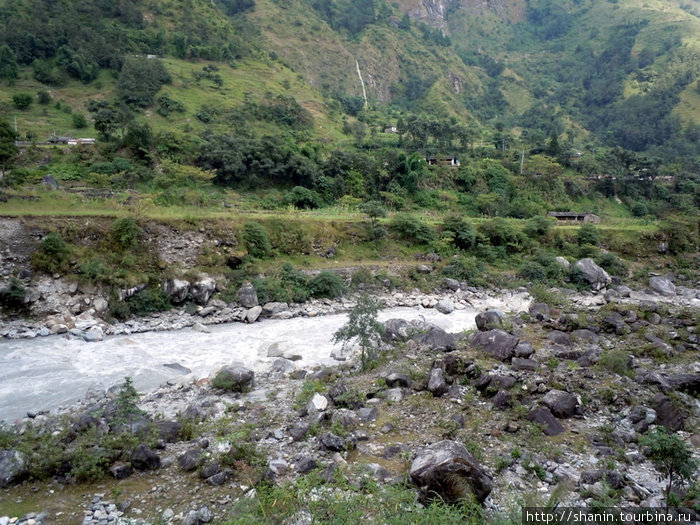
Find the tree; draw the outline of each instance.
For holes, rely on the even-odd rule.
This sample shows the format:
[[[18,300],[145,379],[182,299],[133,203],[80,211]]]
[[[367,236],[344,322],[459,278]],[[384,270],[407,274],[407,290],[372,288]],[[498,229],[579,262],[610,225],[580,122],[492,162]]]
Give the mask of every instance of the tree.
[[[18,68],[15,54],[9,46],[5,45],[0,46],[0,78],[7,79],[11,85],[18,76]]]
[[[381,337],[384,332],[384,325],[377,320],[378,311],[381,306],[380,302],[367,294],[363,294],[358,297],[356,305],[350,311],[348,315],[348,322],[333,334],[333,342],[336,343],[342,342],[344,347],[349,343],[356,339],[361,348],[361,361],[363,369],[366,366],[370,350],[381,341]]]
[[[25,93],[17,93],[12,96],[13,105],[18,109],[23,110],[28,108],[32,104],[33,98],[31,94]]]
[[[668,510],[672,487],[674,482],[684,483],[693,480],[697,467],[697,463],[693,458],[692,452],[677,435],[669,433],[663,429],[657,428],[642,437],[639,444],[646,448],[645,453],[663,477],[668,479],[665,491],[666,503],[666,509]]]
[[[0,174],[0,184],[4,184],[6,163],[10,160],[17,154],[18,150],[15,144],[17,136],[15,132],[7,121],[3,120],[0,120],[0,165],[1,169]]]

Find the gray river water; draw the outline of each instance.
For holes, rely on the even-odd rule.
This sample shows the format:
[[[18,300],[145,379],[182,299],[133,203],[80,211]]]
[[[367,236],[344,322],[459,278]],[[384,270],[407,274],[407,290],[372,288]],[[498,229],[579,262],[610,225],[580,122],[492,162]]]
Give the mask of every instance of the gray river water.
[[[0,421],[10,422],[26,415],[28,411],[47,410],[74,403],[84,397],[89,389],[106,389],[123,382],[125,376],[131,376],[137,389],[142,392],[152,390],[171,380],[208,377],[221,366],[237,362],[257,371],[269,370],[274,359],[267,357],[269,348],[273,345],[285,354],[299,355],[303,358],[295,363],[299,367],[308,369],[316,365],[332,365],[338,363],[330,357],[331,351],[341,346],[332,344],[332,334],[347,321],[345,313],[311,318],[302,317],[286,320],[266,320],[252,324],[234,323],[210,327],[211,333],[203,333],[188,329],[107,337],[102,342],[90,343],[59,336],[22,340],[0,340]],[[474,328],[475,309],[456,310],[447,316],[432,309],[402,307],[389,309],[380,313],[379,320],[394,318],[414,319],[422,317],[453,334]],[[522,309],[523,303],[517,300],[506,305],[494,300],[488,306],[493,308]]]

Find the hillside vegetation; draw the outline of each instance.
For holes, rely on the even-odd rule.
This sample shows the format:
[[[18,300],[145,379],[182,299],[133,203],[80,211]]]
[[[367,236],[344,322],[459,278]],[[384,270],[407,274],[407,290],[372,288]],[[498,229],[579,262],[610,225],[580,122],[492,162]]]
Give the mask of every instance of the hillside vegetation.
[[[0,214],[84,214],[183,219],[230,216],[237,226],[258,215],[297,218],[309,224],[319,221],[367,221],[368,227],[345,260],[376,259],[382,242],[412,243],[442,255],[469,255],[486,264],[512,270],[538,252],[522,233],[553,228],[543,217],[551,210],[599,213],[611,234],[604,246],[624,256],[651,256],[630,246],[630,232],[645,232],[673,255],[696,252],[699,194],[698,53],[700,24],[695,6],[676,2],[600,1],[386,2],[379,0],[247,0],[93,3],[17,0],[0,2],[0,131],[3,190]],[[560,235],[536,241],[552,253],[566,249]],[[98,143],[69,146],[59,140],[67,136],[96,138]],[[479,232],[472,242],[458,240],[475,224]],[[675,224],[682,240],[667,242]],[[430,232],[415,227],[422,219]],[[293,253],[308,253],[300,244]]]

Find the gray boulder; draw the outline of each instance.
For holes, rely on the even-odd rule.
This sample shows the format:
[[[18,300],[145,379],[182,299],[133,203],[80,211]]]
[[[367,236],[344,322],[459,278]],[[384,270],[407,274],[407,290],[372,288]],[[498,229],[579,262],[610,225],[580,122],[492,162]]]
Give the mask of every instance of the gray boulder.
[[[680,430],[683,428],[687,416],[685,412],[675,404],[673,400],[662,393],[655,395],[653,408],[656,413],[656,423],[664,427],[673,432]]]
[[[0,489],[19,479],[24,472],[25,466],[25,461],[24,457],[20,452],[13,450],[0,450]]]
[[[452,313],[455,309],[454,303],[450,300],[446,299],[442,299],[438,301],[435,307],[436,310],[444,314],[448,314]]]
[[[491,492],[493,485],[492,480],[473,456],[459,443],[449,440],[444,440],[433,444],[419,451],[412,463],[410,473],[413,483],[418,486],[425,499],[429,499],[435,496],[442,498],[446,503],[455,503],[472,494],[478,502],[483,502]]]
[[[598,291],[606,287],[611,284],[612,280],[608,273],[600,267],[590,258],[584,258],[575,263],[574,268],[590,286],[594,290]]]
[[[542,399],[542,401],[550,410],[555,417],[562,418],[567,418],[572,416],[578,411],[578,401],[575,396],[567,392],[561,390],[553,389],[548,392]]]
[[[285,312],[289,311],[289,307],[288,303],[284,302],[270,302],[263,305],[262,315],[267,317],[276,315]]]
[[[154,470],[160,467],[161,460],[160,456],[144,444],[140,444],[133,452],[131,456],[131,463],[134,468],[140,470]]]
[[[42,184],[46,187],[51,190],[55,190],[59,189],[59,185],[58,183],[52,174],[46,174],[42,179]]]
[[[187,450],[183,453],[177,458],[179,466],[185,471],[189,472],[197,469],[204,462],[204,458],[203,451],[199,448],[194,448]]]
[[[407,388],[411,386],[411,378],[406,374],[395,373],[391,373],[385,377],[385,382],[389,388],[399,387],[403,387]]]
[[[556,263],[567,272],[570,270],[571,266],[570,262],[565,258],[561,256],[556,256],[555,259]]]
[[[528,358],[534,354],[535,350],[533,346],[530,342],[524,341],[520,341],[517,345],[514,350],[515,357],[522,358]]]
[[[84,341],[89,342],[97,342],[102,341],[104,337],[104,333],[99,326],[95,326],[85,332],[82,336]]]
[[[419,332],[412,336],[411,339],[434,350],[443,351],[452,351],[456,349],[456,344],[455,337],[444,330],[436,326],[432,326],[427,332]]]
[[[387,340],[404,342],[408,340],[410,336],[411,326],[409,322],[403,319],[392,318],[384,322],[384,336]]]
[[[212,384],[217,387],[222,388],[227,391],[240,392],[246,392],[250,390],[254,382],[254,372],[246,367],[240,366],[225,366],[220,369],[215,376]]]
[[[167,279],[163,285],[164,293],[169,297],[171,302],[175,304],[181,303],[185,301],[189,292],[190,284],[187,280],[173,279]]]
[[[191,285],[189,292],[191,297],[197,304],[204,305],[209,300],[216,289],[216,283],[213,278],[208,277],[198,281]]]
[[[551,436],[555,436],[564,432],[566,430],[550,411],[548,408],[541,407],[530,412],[526,417],[528,420],[533,422],[542,426],[544,434]]]
[[[258,320],[262,312],[262,306],[254,306],[247,311],[245,315],[245,321],[248,323],[253,323]]]
[[[502,320],[502,313],[498,311],[494,310],[490,310],[485,312],[482,312],[476,315],[475,320],[477,327],[479,331],[487,331],[492,329],[501,328],[503,327]]]
[[[659,276],[654,276],[649,278],[649,287],[656,292],[662,295],[671,297],[676,295],[676,287],[668,278]]]
[[[519,342],[518,338],[502,330],[488,330],[490,331],[478,332],[472,336],[471,342],[472,346],[476,347],[491,356],[502,361],[506,361],[515,355],[515,349]]]
[[[444,371],[440,368],[435,368],[431,370],[427,386],[427,390],[432,393],[434,397],[439,397],[446,393],[448,389],[444,376]]]
[[[245,282],[239,289],[237,293],[236,298],[237,302],[241,304],[244,308],[251,308],[257,306],[259,304],[256,290],[250,282]]]

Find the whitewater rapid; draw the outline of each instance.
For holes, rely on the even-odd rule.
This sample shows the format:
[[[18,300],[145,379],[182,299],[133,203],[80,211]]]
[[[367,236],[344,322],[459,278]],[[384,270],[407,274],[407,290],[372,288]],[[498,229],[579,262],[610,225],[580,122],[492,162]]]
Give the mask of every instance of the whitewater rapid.
[[[340,349],[342,345],[332,343],[332,334],[348,320],[345,313],[308,318],[302,317],[285,320],[266,320],[250,324],[235,323],[209,326],[210,333],[202,333],[189,328],[175,331],[153,332],[107,337],[102,341],[89,343],[61,336],[14,340],[0,340],[0,421],[10,422],[27,415],[28,411],[39,412],[72,404],[85,397],[89,390],[103,390],[122,383],[126,375],[132,377],[136,388],[142,392],[153,390],[169,381],[191,380],[210,376],[222,365],[240,363],[258,372],[269,371],[275,358],[267,356],[271,347],[285,356],[302,356],[294,363],[298,368],[310,369],[316,365],[331,366],[339,363],[331,357],[331,352]],[[401,318],[409,320],[422,317],[451,333],[458,333],[475,328],[475,315],[488,307],[507,310],[522,310],[526,304],[523,300],[512,301],[512,296],[506,305],[497,299],[476,308],[465,308],[445,315],[432,308],[414,307],[395,307],[380,312],[379,319]]]

